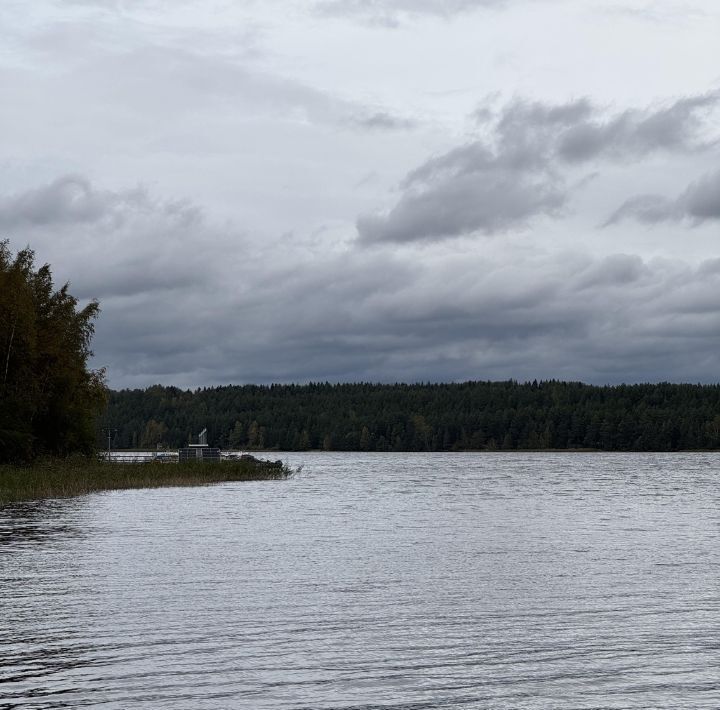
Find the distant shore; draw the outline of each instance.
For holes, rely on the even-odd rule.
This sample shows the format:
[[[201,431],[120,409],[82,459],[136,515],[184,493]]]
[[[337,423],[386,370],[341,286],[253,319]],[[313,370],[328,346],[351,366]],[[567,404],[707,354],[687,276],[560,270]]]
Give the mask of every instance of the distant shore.
[[[210,463],[187,462],[179,463],[110,463],[83,458],[43,460],[29,466],[0,465],[0,505],[23,501],[77,496],[100,491],[163,487],[200,486],[226,482],[287,479],[294,472],[280,461],[271,462],[248,456],[241,459]]]

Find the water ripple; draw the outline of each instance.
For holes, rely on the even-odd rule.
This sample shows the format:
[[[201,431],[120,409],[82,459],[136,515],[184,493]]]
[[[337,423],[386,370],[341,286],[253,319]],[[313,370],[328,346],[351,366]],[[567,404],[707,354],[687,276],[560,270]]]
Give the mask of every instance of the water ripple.
[[[334,454],[290,455],[291,465],[304,464],[303,474],[290,481],[225,484],[207,488],[112,492],[71,500],[15,505],[0,509],[0,710],[82,708],[345,710],[420,710],[442,708],[716,708],[720,706],[720,594],[717,586],[720,489],[716,484],[719,454]]]

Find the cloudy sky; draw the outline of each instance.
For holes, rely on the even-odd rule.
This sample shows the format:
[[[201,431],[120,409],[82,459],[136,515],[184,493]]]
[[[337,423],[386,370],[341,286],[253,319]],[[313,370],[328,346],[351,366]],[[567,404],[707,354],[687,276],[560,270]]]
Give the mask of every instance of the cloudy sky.
[[[17,249],[29,244],[78,298],[101,301],[93,365],[106,368],[111,387],[133,387],[159,383],[189,387],[233,383],[561,378],[597,383],[720,380],[720,10],[717,0],[38,0],[1,0],[0,13],[0,236]]]

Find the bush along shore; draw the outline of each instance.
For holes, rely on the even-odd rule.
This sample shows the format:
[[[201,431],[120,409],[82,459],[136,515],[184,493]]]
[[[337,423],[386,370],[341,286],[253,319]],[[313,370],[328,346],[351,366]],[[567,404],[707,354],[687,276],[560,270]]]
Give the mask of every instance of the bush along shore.
[[[179,486],[198,486],[226,482],[288,479],[294,471],[280,461],[267,461],[248,456],[237,459],[206,463],[193,461],[177,463],[111,463],[83,457],[41,460],[27,466],[0,465],[0,505],[21,501],[76,496],[100,491]]]

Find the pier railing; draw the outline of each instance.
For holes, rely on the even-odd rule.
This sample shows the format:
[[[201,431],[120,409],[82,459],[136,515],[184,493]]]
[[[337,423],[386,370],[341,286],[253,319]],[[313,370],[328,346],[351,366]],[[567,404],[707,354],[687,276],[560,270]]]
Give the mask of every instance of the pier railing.
[[[180,451],[112,451],[110,452],[104,451],[98,453],[98,458],[103,461],[109,461],[112,463],[126,463],[131,464],[161,462],[162,463],[177,463],[180,459]],[[208,461],[217,460],[235,460],[241,458],[245,453],[238,451],[221,451],[217,457],[213,456],[199,457],[199,460],[204,460]],[[197,457],[193,456],[193,460]]]

